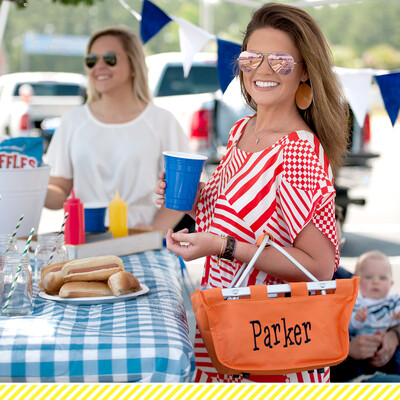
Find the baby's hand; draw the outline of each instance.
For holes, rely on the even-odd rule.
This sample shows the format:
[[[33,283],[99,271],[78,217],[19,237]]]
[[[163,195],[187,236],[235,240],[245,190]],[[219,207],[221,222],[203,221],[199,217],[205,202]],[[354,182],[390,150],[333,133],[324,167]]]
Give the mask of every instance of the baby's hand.
[[[357,311],[355,315],[355,319],[360,322],[364,322],[367,318],[368,314],[367,309],[365,306]]]
[[[392,317],[392,321],[399,320],[400,318],[400,311],[395,311]]]

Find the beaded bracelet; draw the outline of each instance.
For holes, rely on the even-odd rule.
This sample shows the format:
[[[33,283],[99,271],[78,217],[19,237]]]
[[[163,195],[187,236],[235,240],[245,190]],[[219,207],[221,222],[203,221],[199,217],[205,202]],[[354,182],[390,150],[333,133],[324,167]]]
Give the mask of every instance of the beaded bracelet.
[[[227,236],[223,235],[220,235],[220,236],[222,240],[222,242],[220,250],[218,255],[217,256],[217,267],[219,267],[220,260],[221,256],[222,253],[223,255],[225,243],[227,239]]]

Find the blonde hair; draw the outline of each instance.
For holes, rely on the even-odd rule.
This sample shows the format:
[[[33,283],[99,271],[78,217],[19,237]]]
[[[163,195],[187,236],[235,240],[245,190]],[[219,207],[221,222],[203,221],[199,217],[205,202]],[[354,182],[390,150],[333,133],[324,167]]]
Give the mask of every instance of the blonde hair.
[[[392,276],[392,268],[389,259],[385,254],[380,251],[376,250],[372,250],[364,253],[360,255],[357,261],[355,269],[354,275],[360,276],[364,265],[367,260],[377,260],[386,261],[389,267],[390,271],[390,275]]]
[[[94,42],[99,38],[105,36],[113,36],[119,39],[127,55],[134,75],[132,79],[132,89],[135,96],[138,100],[148,103],[152,101],[152,97],[149,90],[147,68],[145,60],[145,56],[143,50],[143,45],[141,41],[136,35],[125,28],[121,27],[111,27],[96,31],[91,37],[86,49],[86,55],[88,55]],[[89,80],[87,89],[88,101],[89,102],[100,99],[101,95],[94,87]]]
[[[282,4],[270,3],[264,5],[254,13],[247,27],[242,45],[242,51],[246,51],[249,38],[255,30],[266,28],[273,28],[284,32],[289,35],[300,52],[309,76],[309,81],[313,94],[313,100],[309,108],[305,111],[299,110],[302,117],[320,140],[334,173],[338,170],[347,151],[348,143],[348,108],[338,80],[333,70],[333,58],[329,47],[323,34],[317,24],[311,16],[299,8]],[[246,102],[253,110],[257,111],[257,105],[246,91],[243,80],[243,72],[239,71],[242,94]]]

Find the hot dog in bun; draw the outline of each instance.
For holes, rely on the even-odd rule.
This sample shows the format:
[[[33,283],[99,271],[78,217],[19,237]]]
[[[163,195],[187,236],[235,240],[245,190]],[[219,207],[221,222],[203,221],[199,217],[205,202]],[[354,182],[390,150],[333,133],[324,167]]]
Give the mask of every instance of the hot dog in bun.
[[[137,278],[132,274],[127,271],[121,271],[109,277],[107,282],[109,287],[111,291],[114,296],[118,296],[139,291],[141,288],[140,284]]]
[[[64,284],[61,288],[59,292],[59,297],[64,298],[92,297],[111,296],[113,295],[107,284],[103,282],[89,282],[77,281],[75,282],[68,282]]]
[[[59,290],[64,283],[62,271],[63,266],[69,261],[63,261],[43,266],[41,270],[41,279],[39,283],[39,288],[49,294],[57,294]]]
[[[64,282],[79,281],[106,281],[111,275],[124,270],[123,262],[119,257],[110,255],[108,256],[102,256],[78,259],[67,262],[63,267],[62,271]]]

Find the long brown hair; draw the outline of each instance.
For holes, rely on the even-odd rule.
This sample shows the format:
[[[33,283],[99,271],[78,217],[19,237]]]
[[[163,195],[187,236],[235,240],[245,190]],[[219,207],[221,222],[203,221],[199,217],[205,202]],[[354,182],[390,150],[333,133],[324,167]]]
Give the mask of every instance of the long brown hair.
[[[125,28],[121,27],[112,27],[99,30],[92,35],[86,49],[86,55],[88,55],[94,42],[99,38],[103,36],[113,36],[119,39],[123,47],[127,54],[134,76],[132,80],[132,86],[133,92],[136,98],[146,103],[152,102],[152,99],[148,84],[148,76],[142,42],[136,35]],[[101,98],[100,95],[89,81],[87,90],[88,102]]]
[[[342,163],[342,159],[347,151],[348,141],[348,108],[338,80],[333,70],[333,58],[329,47],[323,34],[314,19],[307,13],[301,9],[288,5],[273,3],[268,3],[255,11],[247,27],[242,46],[242,51],[246,50],[249,38],[255,30],[266,28],[273,28],[284,32],[290,36],[300,53],[307,69],[309,77],[309,81],[313,94],[313,100],[309,108],[305,111],[299,110],[303,118],[319,139],[329,160],[334,174]],[[257,112],[257,105],[247,92],[243,82],[243,72],[239,71],[241,90],[247,104]]]

